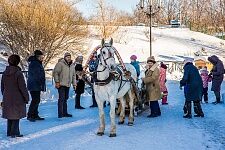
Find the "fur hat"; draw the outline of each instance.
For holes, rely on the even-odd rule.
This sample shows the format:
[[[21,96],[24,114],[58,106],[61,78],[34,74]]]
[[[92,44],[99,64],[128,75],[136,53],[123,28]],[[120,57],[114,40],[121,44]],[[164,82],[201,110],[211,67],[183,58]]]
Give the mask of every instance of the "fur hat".
[[[68,52],[67,51],[64,55],[64,58],[68,56],[70,56],[72,55]]]
[[[147,63],[150,62],[156,63],[154,56],[151,56],[147,58]]]
[[[12,54],[14,55],[9,56],[8,61],[9,65],[12,66],[18,66],[18,65],[20,62],[20,56],[18,55]]]
[[[186,58],[184,61],[184,65],[188,63],[193,63],[194,59],[192,58]]]
[[[35,50],[34,53],[35,57],[36,56],[44,55],[42,51],[38,50]]]

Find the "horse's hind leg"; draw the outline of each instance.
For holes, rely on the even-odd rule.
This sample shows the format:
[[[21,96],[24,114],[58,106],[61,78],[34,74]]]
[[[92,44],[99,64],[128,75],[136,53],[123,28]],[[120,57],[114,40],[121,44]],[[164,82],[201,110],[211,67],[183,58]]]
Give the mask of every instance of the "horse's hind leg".
[[[128,124],[130,126],[132,126],[134,121],[134,113],[133,115],[134,109],[134,96],[131,90],[128,91],[129,97],[129,104],[130,110]]]
[[[115,116],[115,112],[116,98],[115,97],[111,97],[110,102],[110,114],[111,124],[110,137],[116,137],[116,131]]]
[[[104,112],[103,103],[105,103],[101,101],[97,101],[98,106],[99,110],[100,124],[100,126],[98,130],[97,135],[101,136],[104,135],[105,125],[105,119]]]
[[[124,97],[120,98],[119,97],[121,109],[120,112],[119,123],[117,124],[124,124],[125,116],[125,108],[126,102],[124,98]]]

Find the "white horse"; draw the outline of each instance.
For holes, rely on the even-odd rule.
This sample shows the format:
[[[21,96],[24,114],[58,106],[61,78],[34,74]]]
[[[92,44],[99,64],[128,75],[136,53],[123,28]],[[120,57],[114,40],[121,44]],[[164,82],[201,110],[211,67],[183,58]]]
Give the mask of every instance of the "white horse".
[[[120,115],[119,124],[123,124],[125,117],[125,105],[126,103],[123,97],[127,93],[129,94],[130,102],[129,100],[130,110],[128,125],[133,125],[134,118],[133,113],[134,98],[132,93],[131,90],[131,83],[125,78],[123,74],[116,81],[111,75],[111,74],[117,67],[114,56],[115,50],[113,46],[112,47],[113,42],[112,38],[109,43],[105,43],[104,38],[102,41],[102,47],[100,51],[99,58],[99,64],[97,68],[97,80],[94,84],[95,97],[98,105],[99,111],[100,122],[100,126],[98,130],[97,135],[101,136],[104,134],[105,128],[105,121],[104,110],[103,105],[105,101],[109,101],[110,103],[110,114],[111,124],[110,137],[115,137],[116,135],[115,113],[116,99],[120,99],[120,101],[122,105],[122,107]],[[137,74],[135,68],[130,64],[126,64],[126,69],[131,72],[131,76],[136,80],[137,78]]]

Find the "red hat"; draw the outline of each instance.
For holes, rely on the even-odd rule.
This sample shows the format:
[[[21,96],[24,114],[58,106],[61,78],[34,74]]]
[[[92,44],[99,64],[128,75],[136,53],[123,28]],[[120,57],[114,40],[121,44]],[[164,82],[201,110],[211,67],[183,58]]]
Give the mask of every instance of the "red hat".
[[[136,55],[132,55],[130,58],[130,59],[135,60],[137,59],[137,56]]]

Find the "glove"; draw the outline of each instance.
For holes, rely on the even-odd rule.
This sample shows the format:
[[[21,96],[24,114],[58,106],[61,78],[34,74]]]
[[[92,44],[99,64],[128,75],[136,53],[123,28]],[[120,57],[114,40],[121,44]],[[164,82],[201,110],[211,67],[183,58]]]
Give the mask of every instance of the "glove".
[[[76,90],[77,86],[77,84],[75,84],[74,86],[73,84],[73,89]]]
[[[180,86],[180,90],[183,90],[182,86]]]
[[[58,82],[55,83],[55,88],[58,88],[56,89],[60,88],[60,83]]]
[[[212,72],[209,72],[211,73],[207,76],[212,77]]]

